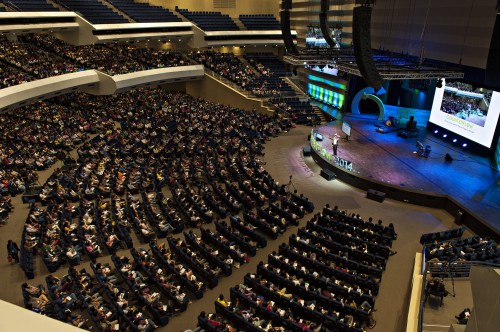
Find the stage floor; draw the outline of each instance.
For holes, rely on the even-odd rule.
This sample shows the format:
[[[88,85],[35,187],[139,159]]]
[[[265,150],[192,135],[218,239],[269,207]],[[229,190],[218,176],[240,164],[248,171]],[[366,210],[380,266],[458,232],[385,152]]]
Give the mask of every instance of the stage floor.
[[[397,131],[386,133],[378,133],[375,125],[380,123],[374,115],[348,115],[343,118],[352,125],[351,136],[347,142],[345,139],[339,140],[338,157],[353,162],[353,172],[358,175],[403,188],[438,194],[443,194],[451,196],[461,204],[500,232],[500,186],[497,182],[500,177],[500,173],[491,165],[488,159],[468,152],[429,133],[424,128],[420,128],[416,137],[404,138],[397,136]],[[330,138],[337,132],[341,137],[345,136],[341,130],[341,121],[338,120],[314,129],[324,136],[324,140],[318,143],[328,151],[332,152],[332,142]],[[417,140],[425,145],[430,145],[432,150],[427,158],[418,156],[416,146]],[[445,156],[448,152],[453,161],[446,161]]]

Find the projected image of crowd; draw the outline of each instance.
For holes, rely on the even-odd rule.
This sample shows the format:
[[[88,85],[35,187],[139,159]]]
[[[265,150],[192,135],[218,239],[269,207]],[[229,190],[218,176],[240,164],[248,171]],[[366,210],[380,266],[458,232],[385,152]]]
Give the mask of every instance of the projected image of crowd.
[[[483,99],[474,98],[465,96],[460,96],[454,93],[448,92],[450,91],[445,91],[442,102],[441,107],[441,111],[450,114],[479,126],[484,127],[486,120],[488,109],[485,105]]]

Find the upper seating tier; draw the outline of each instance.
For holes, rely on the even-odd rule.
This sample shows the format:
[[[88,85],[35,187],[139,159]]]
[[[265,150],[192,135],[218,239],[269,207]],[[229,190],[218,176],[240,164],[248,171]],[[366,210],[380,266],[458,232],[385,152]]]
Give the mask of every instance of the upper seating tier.
[[[191,12],[186,9],[178,9],[177,11],[185,17],[194,23],[203,30],[208,31],[235,31],[240,30],[236,24],[227,14],[223,14],[220,12]]]
[[[46,0],[3,0],[2,2],[8,7],[14,11],[21,12],[42,12],[53,11],[57,11],[59,10],[52,5],[53,4],[49,4]],[[5,9],[1,6],[0,11],[5,11]]]
[[[245,26],[248,30],[281,30],[281,25],[279,21],[271,14],[255,14],[251,15],[240,15],[239,18],[240,20]]]
[[[79,13],[86,19],[90,22],[94,24],[126,23],[130,22],[97,0],[54,0],[68,9]]]
[[[135,21],[140,23],[159,22],[182,22],[182,20],[169,10],[159,6],[152,6],[148,4],[144,3],[138,3],[131,0],[110,0],[109,2],[114,6],[120,10],[125,13]]]

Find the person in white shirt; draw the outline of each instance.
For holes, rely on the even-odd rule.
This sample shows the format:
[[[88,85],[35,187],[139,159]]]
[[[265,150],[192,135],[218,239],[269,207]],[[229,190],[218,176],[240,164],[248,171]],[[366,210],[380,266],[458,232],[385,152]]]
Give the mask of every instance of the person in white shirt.
[[[333,152],[334,156],[337,156],[338,144],[340,136],[336,133],[335,133],[333,137],[330,137],[331,140],[332,138],[332,144]]]

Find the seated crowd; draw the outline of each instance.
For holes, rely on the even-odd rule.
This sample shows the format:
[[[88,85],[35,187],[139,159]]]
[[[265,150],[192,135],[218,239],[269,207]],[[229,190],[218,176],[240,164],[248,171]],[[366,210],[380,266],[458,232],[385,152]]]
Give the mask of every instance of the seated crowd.
[[[2,61],[0,69],[0,88],[6,87],[30,81],[88,69],[95,69],[111,75],[127,74],[131,72],[185,65],[189,64],[189,60],[185,59],[180,53],[167,50],[139,47],[126,44],[87,45],[79,46],[71,45],[49,34],[24,34],[16,37],[16,41],[11,41],[2,35],[0,39],[0,60]]]
[[[228,225],[223,219],[229,211],[253,214],[259,223],[278,230],[276,236],[314,208],[307,198],[286,191],[286,186],[278,184],[264,169],[260,160],[266,140],[290,129],[290,122],[277,116],[269,117],[193,98],[183,94],[154,89],[130,91],[117,97],[92,97],[81,94],[60,97],[27,107],[31,112],[9,115],[13,121],[23,121],[29,134],[48,135],[47,141],[59,140],[65,143],[57,147],[64,152],[75,148],[79,159],[56,169],[43,185],[39,199],[43,206],[33,204],[26,220],[21,243],[21,266],[29,279],[34,276],[34,257],[41,256],[49,272],[53,273],[67,262],[72,269],[87,256],[92,262],[100,288],[96,285],[89,296],[101,297],[110,310],[118,308],[122,302],[118,294],[123,283],[134,289],[133,300],[146,305],[145,318],[137,321],[118,310],[112,320],[104,322],[101,314],[88,306],[83,314],[100,326],[111,330],[124,322],[138,327],[143,324],[152,327],[167,324],[170,316],[185,309],[191,295],[199,299],[208,287],[216,287],[219,278],[248,262],[258,249],[267,243],[265,232],[246,223]],[[99,266],[98,257],[111,253],[116,268]],[[150,243],[151,255],[146,249],[133,249],[132,231],[141,243]],[[71,316],[76,323],[81,323],[76,313],[65,313],[65,306],[62,313],[56,310],[55,315],[60,319]],[[131,249],[132,259],[114,254],[125,246]],[[82,303],[81,294],[75,292],[68,301]],[[196,228],[184,232],[184,239],[170,237],[186,228]],[[166,236],[168,245],[157,244],[157,239]],[[215,231],[201,226],[215,222]],[[106,105],[106,115],[100,115],[100,105]],[[171,199],[163,196],[170,189]],[[47,117],[41,117],[43,109],[47,111]],[[35,132],[30,127],[46,129]],[[52,128],[60,128],[51,135]]]
[[[219,53],[211,51],[197,51],[191,53],[190,57],[216,73],[227,79],[253,95],[260,97],[266,97],[279,96],[283,94],[290,95],[295,94],[288,84],[261,63],[255,62],[252,64],[254,67],[244,64],[238,57],[231,53]]]
[[[79,106],[89,99],[83,94],[70,94],[55,98],[49,101],[43,101],[17,109],[11,112],[0,115],[1,122],[0,129],[3,134],[0,138],[0,193],[2,197],[0,215],[1,221],[5,221],[6,215],[11,208],[6,205],[10,195],[21,194],[38,182],[38,171],[46,169],[59,160],[70,161],[69,152],[88,139],[88,135],[114,125],[114,121],[96,107],[88,108],[89,104]],[[61,172],[61,176],[66,176],[65,172]]]
[[[426,261],[481,261],[494,263],[498,264],[500,261],[500,245],[487,237],[483,238],[478,236],[474,236],[461,239],[456,239],[451,241],[439,242],[438,241],[426,245]]]
[[[306,226],[290,237],[288,245],[281,244],[278,251],[269,255],[267,263],[259,262],[256,273],[249,273],[244,277],[244,282],[230,289],[230,299],[226,299],[221,294],[215,303],[215,314],[201,313],[198,318],[199,327],[211,331],[222,331],[233,328],[249,331],[365,331],[373,323],[371,317],[386,261],[391,253],[392,242],[397,236],[392,225],[384,226],[381,221],[374,224],[371,218],[365,221],[358,215],[349,216],[345,211],[339,211],[336,207],[332,209],[327,205],[322,212],[315,215]]]
[[[318,116],[315,112],[309,100],[302,100],[297,97],[285,97],[283,98],[273,98],[269,100],[273,105],[276,109],[281,110],[289,114],[292,118],[295,123],[300,124],[314,125],[316,123],[321,122]]]

